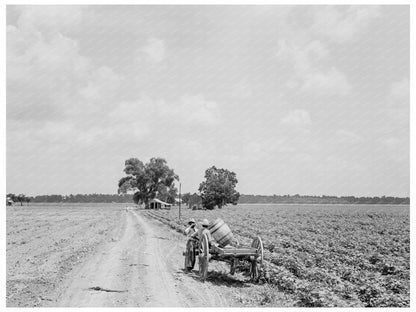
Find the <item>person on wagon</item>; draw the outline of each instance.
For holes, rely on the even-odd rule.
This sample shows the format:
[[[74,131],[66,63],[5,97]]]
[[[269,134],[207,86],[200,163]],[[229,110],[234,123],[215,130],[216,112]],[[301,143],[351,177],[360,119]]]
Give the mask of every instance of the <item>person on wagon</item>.
[[[212,236],[208,228],[209,226],[209,222],[207,219],[203,219],[201,226],[196,233],[192,234],[191,238],[192,237],[199,237],[197,238],[201,241],[204,234],[206,234],[208,239],[209,244],[212,245],[218,246],[218,245]]]

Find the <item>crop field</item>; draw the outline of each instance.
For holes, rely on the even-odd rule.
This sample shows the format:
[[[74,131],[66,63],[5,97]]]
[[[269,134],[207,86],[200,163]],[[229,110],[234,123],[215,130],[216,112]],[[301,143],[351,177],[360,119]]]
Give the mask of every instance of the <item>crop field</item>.
[[[260,235],[265,245],[265,265],[262,274],[262,281],[274,285],[281,291],[293,297],[299,306],[324,307],[342,306],[363,307],[410,307],[410,229],[409,206],[357,205],[237,205],[214,210],[193,210],[182,208],[181,222],[178,217],[178,209],[149,211],[148,214],[179,229],[184,228],[187,219],[192,217],[198,220],[222,218],[229,226],[241,245],[250,243],[255,236]]]
[[[6,255],[7,277],[7,306],[37,306],[49,299],[40,295],[49,293],[61,284],[66,274],[92,252],[100,242],[111,239],[113,231],[119,222],[122,211],[121,205],[107,204],[41,204],[28,206],[13,206],[7,208],[6,219],[7,240]]]

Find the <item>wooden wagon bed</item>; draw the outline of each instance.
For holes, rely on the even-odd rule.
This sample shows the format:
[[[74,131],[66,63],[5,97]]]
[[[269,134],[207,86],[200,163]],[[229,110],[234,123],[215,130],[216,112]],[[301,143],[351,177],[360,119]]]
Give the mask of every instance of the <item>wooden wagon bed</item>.
[[[231,267],[230,270],[230,274],[233,275],[240,261],[247,261],[251,263],[250,271],[252,280],[258,280],[259,276],[259,267],[261,267],[263,262],[263,244],[260,237],[255,237],[250,247],[239,247],[230,246],[222,247],[214,245],[209,246],[208,239],[205,233],[201,240],[196,243],[193,239],[188,239],[186,250],[184,253],[185,257],[185,269],[190,271],[194,266],[197,255],[198,257],[200,278],[203,282],[206,279],[208,270],[208,262],[211,260],[224,261],[230,263]]]
[[[217,246],[212,246],[210,249],[210,254],[216,253],[218,256],[231,257],[237,257],[256,256],[258,253],[257,248],[247,247],[237,247],[227,246],[222,248]]]

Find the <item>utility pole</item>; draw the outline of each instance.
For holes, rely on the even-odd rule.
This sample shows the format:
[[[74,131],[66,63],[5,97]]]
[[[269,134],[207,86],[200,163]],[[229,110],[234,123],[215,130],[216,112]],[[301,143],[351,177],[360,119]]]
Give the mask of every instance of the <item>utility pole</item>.
[[[228,171],[226,174],[226,178],[223,185],[223,194],[222,203],[222,207],[224,207],[225,203],[226,186],[226,185],[228,182]]]
[[[181,223],[181,182],[179,185],[179,220]]]

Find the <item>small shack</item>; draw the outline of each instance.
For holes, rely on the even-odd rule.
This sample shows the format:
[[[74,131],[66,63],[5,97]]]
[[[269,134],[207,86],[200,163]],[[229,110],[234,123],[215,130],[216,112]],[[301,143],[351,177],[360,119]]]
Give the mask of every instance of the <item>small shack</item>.
[[[10,197],[7,197],[6,204],[7,202],[7,206],[11,206],[15,203],[14,202]]]
[[[156,199],[152,199],[149,203],[149,208],[152,209],[171,209],[172,204],[167,203],[155,198]]]

